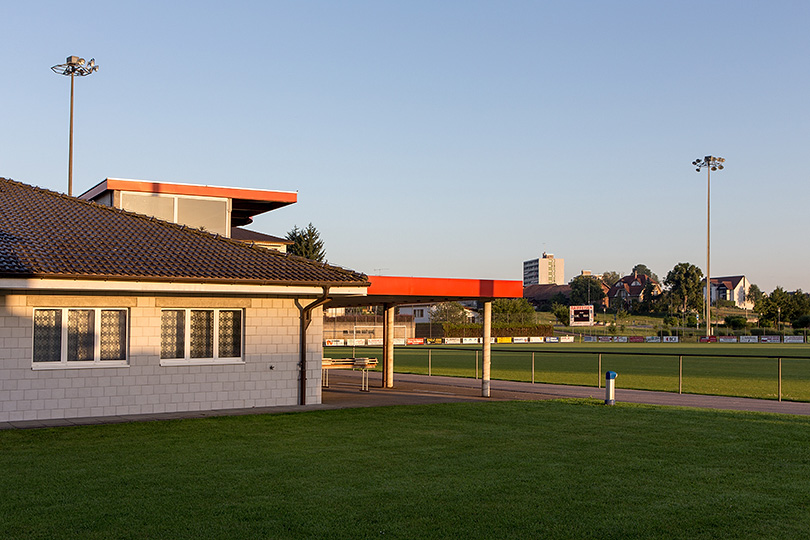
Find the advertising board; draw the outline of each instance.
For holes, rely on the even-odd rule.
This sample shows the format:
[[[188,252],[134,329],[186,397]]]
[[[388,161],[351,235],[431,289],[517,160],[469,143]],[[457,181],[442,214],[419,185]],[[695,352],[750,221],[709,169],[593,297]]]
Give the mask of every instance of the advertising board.
[[[445,344],[461,344],[462,342],[462,338],[455,337],[456,338],[445,338],[444,341]],[[477,338],[463,338],[465,340],[470,339],[477,340]],[[473,341],[473,343],[477,342],[478,341]],[[465,344],[468,341],[464,341]]]
[[[646,336],[645,341],[645,342],[650,343],[660,343],[661,341],[661,337],[659,336]]]
[[[477,344],[481,343],[481,338],[465,337],[463,338],[462,339],[462,343],[465,344]],[[451,343],[447,341],[446,341],[446,343]]]
[[[541,336],[538,336],[534,337],[529,337],[529,342],[532,343],[543,343],[545,340],[545,338]]]
[[[550,343],[559,343],[560,340],[559,337],[555,336],[545,337],[545,342]]]
[[[405,345],[406,343],[406,339],[404,338],[394,338],[393,343],[395,345]]]
[[[572,335],[567,335],[563,336],[560,336],[559,341],[562,343],[573,343],[574,341],[574,336]]]
[[[381,346],[385,343],[384,342],[383,338],[371,338],[367,339],[367,344],[370,346]]]
[[[624,343],[628,342],[628,340],[627,336],[616,336],[613,341],[615,342]]]
[[[583,336],[582,339],[583,342],[597,342],[597,337],[595,336]]]
[[[718,337],[718,342],[723,343],[737,343],[738,341],[737,337],[735,336],[722,336]]]
[[[644,343],[645,341],[643,336],[630,336],[628,339],[629,342],[634,343]]]
[[[679,337],[677,336],[663,336],[663,341],[666,343],[678,343],[679,341]]]
[[[760,339],[761,344],[762,343],[780,343],[781,341],[781,336],[777,335],[763,335]]]
[[[610,336],[599,336],[598,339],[599,342],[612,342],[613,340],[614,339]]]
[[[344,340],[342,339],[328,339],[324,342],[326,346],[343,346],[344,344]]]
[[[759,339],[758,340],[758,336],[740,336],[739,338],[739,342],[742,343],[758,343]]]
[[[408,346],[409,345],[423,345],[424,343],[424,338],[408,338],[406,342]]]
[[[354,339],[350,338],[345,340],[347,346],[365,346],[366,344],[366,339],[359,339],[361,338]]]
[[[512,338],[510,337],[497,337],[495,342],[501,344],[512,343]]]
[[[797,336],[793,335],[795,336],[785,336],[784,339],[784,343],[804,343],[804,336]]]
[[[528,337],[516,337],[512,338],[512,340],[513,343],[528,343]]]

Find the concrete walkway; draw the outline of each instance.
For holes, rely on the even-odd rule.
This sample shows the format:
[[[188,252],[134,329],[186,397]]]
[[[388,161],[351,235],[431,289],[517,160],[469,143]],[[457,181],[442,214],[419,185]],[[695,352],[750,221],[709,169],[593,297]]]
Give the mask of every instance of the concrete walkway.
[[[462,402],[483,402],[517,400],[538,400],[568,398],[589,398],[604,399],[604,389],[585,387],[491,380],[491,398],[481,397],[481,380],[449,377],[401,374],[394,375],[395,389],[381,389],[381,372],[370,373],[370,392],[360,391],[361,373],[348,370],[330,373],[330,388],[323,390],[321,405],[255,408],[82,418],[0,422],[0,429],[22,429],[197,418],[254,414],[286,413],[347,408]],[[699,395],[622,389],[618,387],[615,393],[616,401],[660,405],[803,415],[810,415],[810,403]]]

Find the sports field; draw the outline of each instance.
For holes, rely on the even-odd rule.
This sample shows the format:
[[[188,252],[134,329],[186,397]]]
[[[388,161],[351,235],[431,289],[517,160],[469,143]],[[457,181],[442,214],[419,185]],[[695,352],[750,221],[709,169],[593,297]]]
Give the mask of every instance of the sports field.
[[[502,402],[387,407],[0,432],[0,538],[19,539],[356,539],[648,539],[767,539],[808,538],[810,529],[810,417],[618,404],[609,408],[594,400],[576,401]]]
[[[782,400],[810,401],[810,345],[791,344],[587,344],[562,344],[492,345],[491,375],[493,379],[532,381],[532,353],[534,353],[534,382],[591,386],[603,384],[604,372],[610,370],[618,372],[617,387],[625,388],[679,392],[679,371],[682,370],[682,392],[689,393],[777,399],[779,386],[779,357],[781,360]],[[395,372],[466,377],[476,377],[476,350],[478,354],[478,375],[480,376],[481,346],[410,346],[395,348]],[[324,357],[335,358],[357,356],[383,358],[380,347],[324,347]],[[600,370],[599,355],[600,351],[602,355]]]

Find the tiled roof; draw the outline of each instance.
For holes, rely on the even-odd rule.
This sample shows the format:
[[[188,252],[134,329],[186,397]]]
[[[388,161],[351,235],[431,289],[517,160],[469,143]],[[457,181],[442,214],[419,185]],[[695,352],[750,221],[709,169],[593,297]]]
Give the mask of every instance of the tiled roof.
[[[523,297],[536,302],[550,301],[556,294],[561,294],[569,298],[571,294],[571,289],[570,285],[542,284],[534,284],[524,287]]]
[[[0,277],[28,277],[236,283],[264,284],[357,286],[368,285],[364,274],[257,247],[195,229],[100,205],[0,177]]]
[[[655,290],[660,291],[660,286],[657,281],[644,274],[631,274],[621,278],[611,287],[607,294],[609,298],[613,298],[617,296],[621,290],[626,291],[628,297],[636,298],[640,298],[648,282],[652,283]],[[640,285],[633,285],[634,282],[638,282]]]

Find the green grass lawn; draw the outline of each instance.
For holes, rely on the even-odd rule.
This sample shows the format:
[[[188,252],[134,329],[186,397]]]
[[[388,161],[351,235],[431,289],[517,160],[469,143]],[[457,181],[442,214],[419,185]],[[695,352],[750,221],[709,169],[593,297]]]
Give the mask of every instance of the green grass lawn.
[[[270,538],[274,539],[461,538],[469,539],[578,538],[684,538],[808,538],[810,527],[810,417],[698,410],[622,404],[610,407],[588,400],[576,401],[474,403],[306,412],[302,413],[0,432],[0,538],[163,539]]]
[[[683,392],[690,393],[776,399],[778,394],[778,360],[762,356],[782,356],[782,399],[810,402],[810,359],[795,358],[802,356],[810,357],[810,345],[786,344],[622,344],[577,343],[569,344],[493,345],[491,378],[531,382],[532,352],[535,352],[535,382],[592,386],[603,384],[604,372],[610,369],[619,373],[616,387],[677,392],[679,371],[678,354],[739,355],[735,357],[715,358],[704,356],[684,356],[683,361]],[[395,370],[404,373],[428,374],[430,349],[430,372],[434,375],[474,377],[477,351],[480,376],[480,346],[427,346],[396,347],[395,354]],[[328,357],[372,356],[382,360],[382,350],[377,347],[326,347],[323,354]],[[663,353],[667,356],[644,356],[631,353]],[[612,353],[603,355],[600,371],[597,354],[601,351]]]

